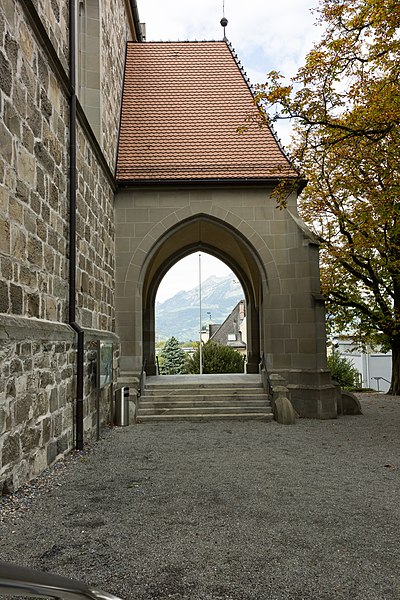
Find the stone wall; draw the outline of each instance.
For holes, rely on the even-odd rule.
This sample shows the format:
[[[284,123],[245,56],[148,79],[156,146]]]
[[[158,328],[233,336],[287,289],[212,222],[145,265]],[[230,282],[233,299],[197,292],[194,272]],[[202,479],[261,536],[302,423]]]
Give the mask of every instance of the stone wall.
[[[77,138],[77,158],[78,184],[77,203],[78,207],[77,222],[77,292],[78,322],[85,327],[107,330],[112,330],[114,325],[114,243],[113,190],[96,158],[90,143],[79,127]]]
[[[65,321],[68,267],[66,254],[67,244],[67,154],[65,150],[68,133],[65,124],[68,118],[68,104],[60,90],[58,83],[26,22],[17,2],[11,14],[1,15],[2,28],[0,58],[1,117],[0,126],[0,148],[3,170],[0,174],[0,234],[1,244],[0,273],[2,279],[0,290],[0,312],[10,314],[61,321]]]
[[[24,320],[17,317],[2,318],[0,326],[0,360],[3,375],[0,380],[0,494],[13,491],[27,480],[36,476],[73,447],[75,436],[74,423],[75,395],[76,347],[75,333],[69,326],[36,319]],[[98,331],[88,331],[86,336],[84,369],[85,373],[84,400],[84,433],[86,442],[96,437],[99,427],[111,422],[113,386],[109,386],[98,392],[96,385],[97,347],[100,338],[115,342],[115,370],[119,348],[116,336]],[[113,380],[117,379],[116,369]]]
[[[75,355],[75,335],[68,326],[36,320],[26,320],[10,317],[3,318],[0,328],[0,360],[3,376],[0,380],[0,494],[16,489],[28,479],[34,477],[73,446],[73,410]]]
[[[65,91],[68,78],[68,0],[33,0],[33,4],[19,0],[4,0],[0,5],[0,491],[19,487],[73,447],[76,374],[76,335],[68,324],[69,262],[69,99]],[[114,184],[113,178],[127,23],[124,0],[113,3],[102,2],[102,28],[103,94],[107,96],[102,117],[104,156],[79,111],[77,133],[77,309],[76,320],[85,330],[84,421],[85,441],[96,435],[98,426],[110,421],[113,389],[107,388],[98,393],[95,370],[98,339],[112,339],[118,355],[118,339],[114,334],[114,222],[113,218]],[[37,36],[30,25],[35,9],[47,34]],[[61,62],[51,57],[50,44]],[[114,381],[119,366],[116,361]]]
[[[69,39],[68,29],[69,15],[68,6],[69,0],[32,0],[32,1],[52,43],[62,63],[65,70],[68,71]],[[20,0],[4,0],[8,3],[18,4]]]

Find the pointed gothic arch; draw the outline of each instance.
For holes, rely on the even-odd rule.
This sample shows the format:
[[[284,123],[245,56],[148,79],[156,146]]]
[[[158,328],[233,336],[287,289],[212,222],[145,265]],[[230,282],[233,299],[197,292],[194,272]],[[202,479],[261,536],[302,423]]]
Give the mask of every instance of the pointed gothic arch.
[[[247,370],[251,373],[258,373],[260,358],[262,333],[260,321],[260,306],[267,289],[267,275],[257,252],[242,235],[225,221],[203,214],[198,214],[187,219],[166,231],[148,254],[144,262],[139,281],[141,282],[143,359],[146,363],[146,373],[155,374],[155,301],[158,288],[164,276],[171,267],[184,257],[196,251],[206,252],[220,259],[231,268],[238,278],[244,291],[247,307],[248,342],[247,347]]]

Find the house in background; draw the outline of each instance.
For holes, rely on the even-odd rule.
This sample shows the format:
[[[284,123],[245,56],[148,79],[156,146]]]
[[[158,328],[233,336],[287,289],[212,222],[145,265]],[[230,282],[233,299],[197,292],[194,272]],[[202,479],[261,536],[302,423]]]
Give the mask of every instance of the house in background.
[[[209,326],[209,339],[229,347],[233,348],[242,354],[246,355],[247,346],[246,329],[246,305],[244,299],[239,302],[221,325],[211,324]]]

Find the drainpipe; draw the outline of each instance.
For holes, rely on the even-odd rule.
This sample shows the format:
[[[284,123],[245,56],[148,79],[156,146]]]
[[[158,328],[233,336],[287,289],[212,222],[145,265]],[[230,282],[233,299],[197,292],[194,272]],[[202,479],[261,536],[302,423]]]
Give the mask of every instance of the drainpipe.
[[[83,450],[83,405],[84,383],[84,331],[76,321],[76,239],[77,185],[76,162],[76,39],[76,7],[75,0],[69,0],[69,44],[70,94],[69,133],[70,133],[69,156],[69,247],[70,260],[69,279],[69,324],[77,334],[77,352],[76,385],[75,426],[75,441],[76,449]]]

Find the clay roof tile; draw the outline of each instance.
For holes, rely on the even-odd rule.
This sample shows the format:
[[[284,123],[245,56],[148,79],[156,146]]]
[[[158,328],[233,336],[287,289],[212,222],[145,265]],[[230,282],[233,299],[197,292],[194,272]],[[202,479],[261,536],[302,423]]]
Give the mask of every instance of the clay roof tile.
[[[252,179],[275,179],[283,174],[296,178],[295,172],[269,127],[260,128],[254,122],[243,135],[236,132],[247,116],[257,112],[249,86],[227,42],[128,42],[117,167],[117,178],[121,183],[160,180]]]

